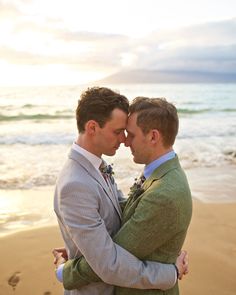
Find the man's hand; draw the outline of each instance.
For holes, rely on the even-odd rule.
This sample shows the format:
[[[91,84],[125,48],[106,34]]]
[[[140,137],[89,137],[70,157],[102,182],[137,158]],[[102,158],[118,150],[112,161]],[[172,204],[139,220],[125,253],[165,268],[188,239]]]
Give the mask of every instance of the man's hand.
[[[178,269],[179,275],[178,279],[180,279],[181,280],[183,276],[187,274],[189,270],[188,269],[188,255],[186,251],[182,250],[179,256],[178,256],[175,264]]]
[[[64,263],[68,260],[68,256],[65,248],[54,248],[52,252],[52,253],[54,257],[54,263],[56,267],[57,269],[58,267],[58,266]]]

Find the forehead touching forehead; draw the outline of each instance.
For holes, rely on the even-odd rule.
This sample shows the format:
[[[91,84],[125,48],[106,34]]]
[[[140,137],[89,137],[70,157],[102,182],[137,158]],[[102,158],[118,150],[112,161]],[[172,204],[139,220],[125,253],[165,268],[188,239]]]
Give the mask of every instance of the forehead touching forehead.
[[[129,133],[134,133],[137,128],[138,130],[139,126],[137,124],[137,119],[138,113],[134,113],[129,115],[126,129]]]

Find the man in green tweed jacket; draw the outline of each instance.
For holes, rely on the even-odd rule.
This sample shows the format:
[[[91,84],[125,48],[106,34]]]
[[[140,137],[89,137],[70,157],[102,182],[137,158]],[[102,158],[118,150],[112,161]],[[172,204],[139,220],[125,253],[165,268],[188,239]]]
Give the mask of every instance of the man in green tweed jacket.
[[[180,165],[178,158],[173,149],[173,145],[178,131],[178,118],[176,108],[164,99],[152,99],[141,97],[137,97],[130,106],[130,114],[127,127],[128,135],[126,139],[126,146],[129,146],[132,152],[134,162],[145,165],[143,176],[140,180],[135,183],[131,190],[129,198],[123,206],[122,227],[113,238],[114,242],[124,248],[138,258],[142,260],[157,261],[165,263],[174,263],[180,251],[184,241],[191,218],[192,210],[192,205],[191,194],[185,174]],[[96,282],[100,280],[87,263],[84,257],[67,261],[63,269],[63,282],[66,289],[74,289],[79,288],[86,283]],[[175,295],[179,294],[178,285],[178,281],[174,287],[166,291],[154,289],[147,290],[121,287],[117,286],[114,293],[120,295],[145,294],[162,294]]]

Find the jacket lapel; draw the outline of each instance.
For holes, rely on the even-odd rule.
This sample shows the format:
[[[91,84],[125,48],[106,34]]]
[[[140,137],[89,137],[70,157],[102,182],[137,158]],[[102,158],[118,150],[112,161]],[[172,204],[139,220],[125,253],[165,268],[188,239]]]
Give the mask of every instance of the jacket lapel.
[[[172,159],[167,161],[161,165],[155,170],[153,172],[149,178],[144,181],[142,188],[143,188],[143,192],[137,198],[133,197],[132,196],[128,198],[125,208],[123,211],[123,215],[122,224],[124,224],[130,217],[133,213],[137,205],[135,201],[142,198],[144,195],[146,190],[148,190],[154,182],[160,179],[171,170],[173,169],[180,168],[178,157],[176,155],[176,157]]]
[[[72,149],[71,150],[68,156],[71,159],[75,161],[87,171],[87,173],[101,185],[104,191],[111,201],[117,212],[120,218],[121,218],[121,211],[115,192],[114,194],[114,189],[112,184],[108,185],[106,181],[100,172],[96,170],[94,166],[92,165],[90,161],[87,160],[84,156],[77,152]]]
[[[107,184],[109,188],[110,192],[110,194],[112,197],[112,201],[114,201],[113,203],[118,212],[120,218],[121,220],[122,214],[121,207],[120,207],[118,199],[117,189],[116,184],[109,179],[108,180],[107,179],[108,183],[109,184]]]
[[[153,182],[160,179],[171,170],[178,168],[181,168],[178,158],[177,154],[173,159],[167,161],[154,170],[150,177],[144,182],[143,187],[144,191],[145,191],[151,186]]]

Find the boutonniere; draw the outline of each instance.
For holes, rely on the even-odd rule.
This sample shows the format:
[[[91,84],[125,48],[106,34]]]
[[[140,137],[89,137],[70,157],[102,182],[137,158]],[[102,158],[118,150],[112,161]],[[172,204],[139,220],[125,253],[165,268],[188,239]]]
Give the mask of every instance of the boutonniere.
[[[101,173],[102,173],[105,178],[110,178],[113,185],[114,183],[114,179],[113,177],[114,173],[112,165],[114,164],[111,165],[104,165],[101,167],[100,168]]]
[[[102,166],[100,170],[101,170],[102,174],[105,174],[110,177],[114,175],[113,166],[112,168],[113,163],[112,165],[107,165],[105,166],[104,164],[103,168]]]
[[[145,179],[141,177],[139,178],[135,178],[135,180],[134,184],[130,187],[130,191],[128,195],[129,197],[133,197],[135,199],[143,193],[144,191],[143,186],[142,188]]]

